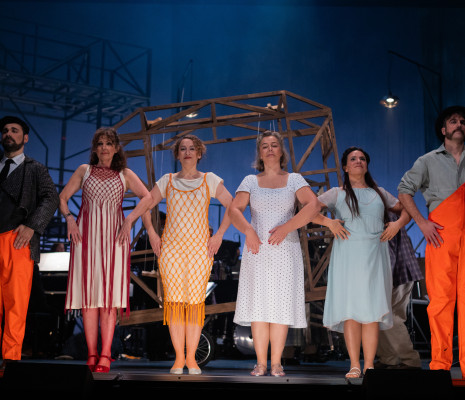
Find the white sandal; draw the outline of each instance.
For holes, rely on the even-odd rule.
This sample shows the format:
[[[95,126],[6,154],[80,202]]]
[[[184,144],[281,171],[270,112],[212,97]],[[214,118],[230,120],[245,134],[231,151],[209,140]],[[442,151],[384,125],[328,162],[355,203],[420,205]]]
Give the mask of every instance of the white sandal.
[[[356,367],[352,367],[349,371],[345,376],[346,379],[353,379],[360,378],[361,376],[361,372],[360,368]]]

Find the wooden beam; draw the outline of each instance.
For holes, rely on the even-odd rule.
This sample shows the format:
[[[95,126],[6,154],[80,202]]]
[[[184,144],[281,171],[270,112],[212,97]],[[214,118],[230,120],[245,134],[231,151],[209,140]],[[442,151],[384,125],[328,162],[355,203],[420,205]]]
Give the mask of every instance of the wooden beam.
[[[128,317],[120,317],[119,324],[123,326],[141,324],[163,321],[163,308],[153,308],[155,309],[136,310],[131,312]],[[207,305],[205,308],[205,315],[233,312],[235,311],[235,302],[230,302],[228,303],[224,303],[213,305]]]
[[[162,305],[162,300],[157,296],[153,290],[149,288],[147,284],[132,272],[130,274],[131,279],[141,287],[148,295],[160,305]]]
[[[298,171],[310,184],[312,188],[329,189],[331,174],[336,174],[339,186],[342,182],[331,108],[291,92],[281,90],[204,100],[145,107],[141,107],[114,126],[124,131],[125,124],[131,122],[138,117],[140,128],[131,127],[131,132],[120,134],[121,143],[126,147],[132,147],[126,153],[127,157],[145,157],[147,174],[146,185],[149,190],[155,184],[156,174],[152,158],[155,151],[170,150],[176,140],[188,133],[202,132],[202,139],[206,145],[229,143],[256,139],[257,133],[267,129],[258,126],[260,122],[276,121],[278,130],[288,142],[293,173]],[[328,266],[333,236],[326,228],[310,225],[300,229],[303,258],[308,279],[306,283],[306,302],[318,302],[325,299],[326,287],[322,277]],[[127,325],[163,321],[163,307],[147,310],[132,311],[129,318],[121,318],[120,324]],[[131,273],[131,279],[145,291],[158,305],[162,306],[163,290],[158,272],[152,275],[156,281],[157,294],[137,276]],[[312,265],[308,248],[310,241],[318,239],[328,239],[328,248],[318,253],[316,265]],[[319,142],[321,149],[321,168],[309,170],[302,170]],[[235,302],[205,306],[207,315],[235,311]],[[165,135],[169,138],[152,147],[152,135]],[[221,127],[235,127],[239,132],[228,133],[228,137],[221,137]],[[132,251],[132,260],[141,260],[148,251]],[[202,117],[190,119],[184,117],[194,111],[202,111]],[[296,149],[303,152],[303,156],[296,163],[295,154]],[[158,207],[152,214],[152,220],[159,221]],[[313,181],[307,177],[322,174],[323,178]],[[331,157],[334,157],[335,167],[328,167]],[[155,263],[156,258],[152,253],[149,258]],[[305,138],[314,136],[310,141]]]

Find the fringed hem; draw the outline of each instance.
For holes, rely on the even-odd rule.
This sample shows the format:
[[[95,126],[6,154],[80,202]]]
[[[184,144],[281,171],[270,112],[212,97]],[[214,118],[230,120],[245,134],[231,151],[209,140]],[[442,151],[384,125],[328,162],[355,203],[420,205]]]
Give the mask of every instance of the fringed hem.
[[[203,327],[204,323],[205,315],[205,303],[203,302],[199,304],[189,304],[177,302],[165,302],[163,308],[164,306],[164,325],[170,325],[170,323],[185,324],[196,324]]]

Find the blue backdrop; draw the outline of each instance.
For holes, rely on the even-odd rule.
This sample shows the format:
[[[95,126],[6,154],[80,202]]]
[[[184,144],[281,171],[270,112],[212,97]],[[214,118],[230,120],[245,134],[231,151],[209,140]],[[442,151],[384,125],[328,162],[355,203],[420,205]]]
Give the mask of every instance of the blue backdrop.
[[[15,0],[0,2],[0,20],[18,28],[35,22],[60,31],[92,36],[152,49],[153,58],[151,70],[151,105],[167,104],[177,102],[179,85],[188,64],[192,59],[192,79],[185,93],[194,100],[277,90],[288,90],[332,108],[339,155],[348,146],[359,145],[371,154],[371,172],[379,184],[394,194],[401,177],[419,155],[437,146],[432,128],[436,114],[435,105],[464,104],[463,10],[444,3],[440,6],[432,2],[372,2],[349,1],[343,2],[275,1],[28,1]],[[253,142],[242,142],[226,148],[222,145],[210,146],[206,159],[200,165],[200,170],[212,170],[224,179],[226,187],[233,193],[243,177],[254,172],[250,166],[254,155]],[[61,128],[59,121],[31,117],[31,121],[44,139],[54,148],[48,163],[57,167]],[[85,123],[69,125],[67,148],[74,151],[88,147],[96,127]],[[391,90],[401,99],[397,108],[385,109],[378,102],[387,92],[389,65]],[[156,154],[157,175],[172,171],[174,167],[171,155]],[[26,152],[43,162],[43,148],[36,137],[32,137]],[[69,160],[66,167],[71,170],[88,161],[88,153]],[[415,246],[421,242],[421,235],[414,225],[409,231]],[[231,227],[225,238],[237,240],[237,231]],[[422,198],[420,194],[416,198],[421,210],[427,212]],[[442,80],[442,94],[437,89],[437,75]],[[411,60],[388,55],[391,50]]]

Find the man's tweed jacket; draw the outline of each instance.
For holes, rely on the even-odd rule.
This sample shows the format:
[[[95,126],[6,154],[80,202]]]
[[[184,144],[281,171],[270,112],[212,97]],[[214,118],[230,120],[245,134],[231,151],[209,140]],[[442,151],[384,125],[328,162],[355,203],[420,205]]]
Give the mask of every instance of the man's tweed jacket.
[[[58,193],[46,167],[40,163],[29,157],[25,156],[24,162],[19,165],[8,177],[1,185],[1,190],[5,191],[14,201],[24,215],[23,224],[28,227],[34,230],[34,234],[30,241],[31,259],[38,263],[40,260],[40,235],[42,235],[58,207],[59,201]]]

